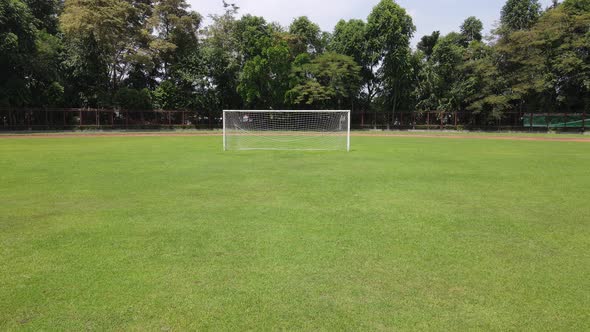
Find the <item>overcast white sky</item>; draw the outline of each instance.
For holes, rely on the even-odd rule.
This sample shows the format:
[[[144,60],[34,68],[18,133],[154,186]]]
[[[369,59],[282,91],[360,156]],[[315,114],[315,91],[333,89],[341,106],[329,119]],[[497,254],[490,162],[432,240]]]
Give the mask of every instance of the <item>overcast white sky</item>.
[[[240,16],[247,13],[263,17],[270,21],[278,22],[284,26],[288,26],[295,17],[306,15],[313,21],[319,24],[324,31],[332,31],[338,20],[356,18],[366,19],[372,8],[380,0],[228,0],[228,2],[237,4],[240,8]],[[476,16],[484,22],[486,34],[490,31],[499,18],[501,9],[506,0],[398,0],[397,2],[407,10],[413,18],[417,29],[414,40],[414,44],[424,35],[439,29],[443,34],[453,31],[457,31],[464,19],[470,16]],[[223,12],[222,0],[188,0],[194,10],[206,17],[210,14]],[[552,0],[541,0],[544,6],[548,6]]]

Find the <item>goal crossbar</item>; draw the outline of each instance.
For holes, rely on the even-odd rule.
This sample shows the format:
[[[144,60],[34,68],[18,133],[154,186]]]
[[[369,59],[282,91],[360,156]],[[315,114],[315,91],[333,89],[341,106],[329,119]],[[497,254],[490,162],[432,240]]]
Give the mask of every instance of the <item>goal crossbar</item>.
[[[223,110],[223,150],[306,150],[310,151],[333,150],[341,150],[350,151],[350,110]]]
[[[252,113],[341,113],[346,112],[350,113],[350,111],[346,110],[226,110],[222,111],[225,112]]]

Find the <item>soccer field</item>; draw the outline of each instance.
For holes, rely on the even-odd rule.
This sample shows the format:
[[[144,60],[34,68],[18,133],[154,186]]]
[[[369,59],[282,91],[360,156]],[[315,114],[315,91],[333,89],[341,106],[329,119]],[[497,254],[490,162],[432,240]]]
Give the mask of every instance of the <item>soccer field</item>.
[[[0,139],[0,330],[26,329],[33,330],[280,330],[558,330],[581,331],[590,329],[590,143],[395,137],[354,137],[351,152],[221,151],[221,137],[74,137],[34,139]]]

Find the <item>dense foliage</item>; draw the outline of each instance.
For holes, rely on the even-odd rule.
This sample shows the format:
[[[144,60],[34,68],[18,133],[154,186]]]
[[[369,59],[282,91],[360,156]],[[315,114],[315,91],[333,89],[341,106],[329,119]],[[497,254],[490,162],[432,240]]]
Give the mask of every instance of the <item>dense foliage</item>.
[[[367,112],[384,112],[393,124],[399,111],[458,111],[478,113],[489,119],[499,119],[508,111],[545,112],[587,112],[590,99],[590,7],[587,0],[566,0],[544,10],[537,0],[508,0],[500,14],[500,24],[491,36],[484,38],[482,21],[471,16],[454,32],[442,36],[438,31],[423,37],[414,51],[410,45],[415,29],[412,19],[404,9],[392,0],[380,0],[366,20],[339,21],[331,33],[321,31],[320,27],[306,17],[295,18],[288,28],[251,15],[240,16],[238,7],[224,1],[225,14],[211,16],[211,24],[203,26],[202,16],[191,10],[185,0],[0,0],[0,107],[109,107],[131,109],[201,109],[215,112],[225,108],[350,108]]]

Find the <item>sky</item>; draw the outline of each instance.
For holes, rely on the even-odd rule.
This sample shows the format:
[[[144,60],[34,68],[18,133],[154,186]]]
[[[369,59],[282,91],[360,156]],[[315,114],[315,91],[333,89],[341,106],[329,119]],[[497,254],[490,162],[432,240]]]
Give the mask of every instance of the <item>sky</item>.
[[[286,27],[290,24],[295,17],[307,16],[314,22],[320,25],[323,31],[332,32],[335,25],[341,18],[346,20],[354,18],[366,20],[369,13],[380,0],[227,0],[231,3],[236,3],[240,8],[239,15],[250,14],[263,17],[269,21],[277,22]],[[400,5],[405,8],[412,17],[417,28],[413,42],[414,47],[422,36],[438,30],[443,34],[453,31],[458,31],[460,26],[464,19],[470,16],[475,16],[484,22],[485,31],[486,35],[494,27],[500,16],[500,11],[506,0],[396,0]],[[194,10],[205,16],[212,14],[219,14],[223,12],[222,0],[188,0]],[[549,6],[552,0],[540,0],[544,7]],[[205,20],[206,25],[211,21]]]

